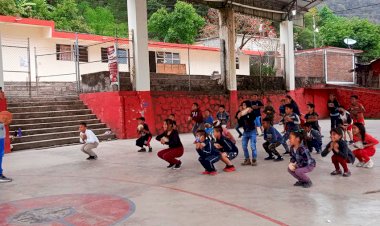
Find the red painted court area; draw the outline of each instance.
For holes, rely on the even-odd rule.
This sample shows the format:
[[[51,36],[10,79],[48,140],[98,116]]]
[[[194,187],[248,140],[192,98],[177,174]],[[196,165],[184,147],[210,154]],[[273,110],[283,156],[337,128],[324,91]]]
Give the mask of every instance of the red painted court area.
[[[10,202],[6,203],[0,205],[0,225],[8,226],[19,225],[50,225],[54,226],[73,225],[79,225],[83,226],[88,225],[106,226],[124,222],[134,211],[134,204],[130,201],[121,197],[109,195],[93,194],[74,194],[72,195],[66,195],[50,196],[39,198],[35,198]]]

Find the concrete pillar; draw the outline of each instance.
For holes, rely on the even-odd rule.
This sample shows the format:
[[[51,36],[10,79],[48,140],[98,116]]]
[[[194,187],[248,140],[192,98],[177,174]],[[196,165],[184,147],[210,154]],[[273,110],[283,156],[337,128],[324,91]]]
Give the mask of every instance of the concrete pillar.
[[[136,91],[150,91],[150,81],[149,58],[148,43],[147,20],[147,0],[127,0],[128,12],[128,26],[130,31],[130,39],[132,34],[134,42],[130,42],[131,48],[129,49],[133,50],[133,57],[131,68],[131,77],[133,86]]]
[[[222,78],[226,78],[225,79],[226,88],[231,91],[237,91],[236,73],[236,69],[235,46],[235,31],[234,12],[232,8],[226,8],[220,10],[219,17],[220,34],[221,44],[221,70]]]
[[[0,87],[4,88],[3,89],[3,92],[5,88],[4,87],[4,75],[3,64],[4,66],[2,51],[1,32],[0,35]]]
[[[287,90],[291,91],[295,90],[295,63],[294,48],[293,27],[293,22],[291,21],[284,21],[280,23],[280,45],[285,46],[284,50],[285,64],[285,70],[286,86]]]
[[[219,26],[221,46],[221,78],[222,78],[226,88],[229,92],[230,114],[233,115],[238,109],[238,95],[237,91],[236,70],[235,42],[235,27],[234,12],[232,8],[225,8],[219,10]],[[231,121],[235,120],[232,116]]]

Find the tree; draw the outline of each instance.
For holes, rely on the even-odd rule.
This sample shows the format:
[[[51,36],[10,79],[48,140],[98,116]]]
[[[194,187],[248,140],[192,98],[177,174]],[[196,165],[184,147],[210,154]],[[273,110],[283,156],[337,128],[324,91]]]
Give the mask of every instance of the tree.
[[[0,0],[0,15],[9,15],[14,16],[18,14],[19,12],[14,0]]]
[[[168,12],[166,8],[160,8],[157,12],[153,13],[148,22],[148,28],[151,38],[161,41],[179,43],[185,43],[190,44],[194,43],[200,29],[204,26],[205,22],[203,18],[198,15],[192,5],[184,2],[178,1],[175,5],[173,12]]]
[[[114,16],[111,11],[107,8],[103,7],[97,7],[95,8],[87,7],[84,12],[84,18],[88,25],[95,34],[111,36],[114,36],[115,34],[116,29],[116,25]]]
[[[258,37],[276,37],[276,32],[273,26],[271,21],[265,19],[254,17],[247,16],[242,14],[235,13],[235,30],[236,34],[243,35],[241,42],[239,45],[239,49],[243,49],[243,48],[249,41]],[[206,38],[215,37],[219,37],[219,14],[217,10],[213,9],[209,9],[206,20],[206,24],[202,30],[201,37]]]
[[[86,22],[84,18],[79,12],[78,6],[75,0],[61,0],[56,6],[55,10],[52,12],[51,19],[53,19],[56,23],[56,25],[57,29],[80,32],[90,33],[91,31],[90,27],[86,24]]]
[[[360,57],[360,61],[367,62],[373,59],[380,57],[380,26],[365,19],[353,18],[348,18],[335,15],[333,11],[326,6],[318,10],[313,8],[309,13],[305,14],[305,28],[295,28],[295,43],[306,49],[309,48],[313,48],[313,15],[315,19],[316,24],[319,29],[319,33],[316,34],[317,47],[323,46],[332,46],[336,47],[347,48],[347,45],[342,41],[346,38],[351,38],[356,40],[357,42],[352,48],[365,51]]]

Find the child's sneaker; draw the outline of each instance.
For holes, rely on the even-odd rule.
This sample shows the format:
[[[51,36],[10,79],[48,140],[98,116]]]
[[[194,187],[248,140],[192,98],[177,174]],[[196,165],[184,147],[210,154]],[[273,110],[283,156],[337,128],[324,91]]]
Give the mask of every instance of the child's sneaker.
[[[243,166],[251,165],[251,163],[250,159],[245,159],[243,163],[240,164]]]
[[[227,166],[222,170],[225,172],[231,172],[236,171],[235,167],[233,165],[231,166]]]
[[[256,159],[252,159],[252,161],[251,165],[253,166],[257,166],[257,163]]]
[[[138,152],[146,152],[146,149],[144,148],[140,148],[142,149],[138,150]]]
[[[363,167],[365,163],[364,162],[360,162],[356,164],[356,167]]]
[[[351,172],[349,170],[348,172],[344,172],[343,175],[343,177],[350,177],[351,176]]]
[[[174,165],[176,165],[171,163],[166,167],[169,168],[173,168]]]
[[[178,162],[180,163],[175,164],[173,168],[172,169],[176,170],[181,168],[182,162]]]
[[[365,168],[372,168],[374,165],[373,161],[370,159],[370,160],[362,166]]]
[[[152,147],[149,147],[149,151],[147,152],[152,152]]]
[[[342,171],[340,170],[336,170],[332,172],[329,174],[333,176],[339,175],[342,175]]]
[[[304,187],[302,188],[310,188],[312,186],[312,182],[310,181],[308,182],[304,182],[302,186]]]
[[[282,161],[285,159],[281,156],[279,156],[275,159],[273,160],[276,162]]]
[[[200,174],[205,175],[209,175],[211,173],[207,171],[205,171]]]
[[[298,181],[293,185],[296,186],[303,186],[304,182],[300,181]]]
[[[10,178],[5,177],[4,175],[0,175],[0,183],[12,182],[12,179]]]
[[[211,171],[213,172],[209,172],[209,175],[213,176],[217,175],[217,171]]]
[[[275,158],[272,156],[273,155],[269,156],[263,159],[266,160],[273,160]]]

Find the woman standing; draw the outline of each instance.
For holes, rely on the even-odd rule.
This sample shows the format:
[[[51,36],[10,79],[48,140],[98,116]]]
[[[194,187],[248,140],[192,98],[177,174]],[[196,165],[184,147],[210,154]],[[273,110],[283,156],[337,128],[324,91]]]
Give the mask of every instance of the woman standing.
[[[169,148],[159,151],[157,155],[162,159],[168,162],[169,164],[166,168],[180,169],[182,163],[178,158],[182,156],[184,152],[184,150],[183,146],[179,137],[178,131],[174,129],[173,128],[174,125],[172,120],[170,119],[166,119],[163,124],[164,132],[156,137],[156,140],[160,141],[162,145],[167,145],[170,147]]]

